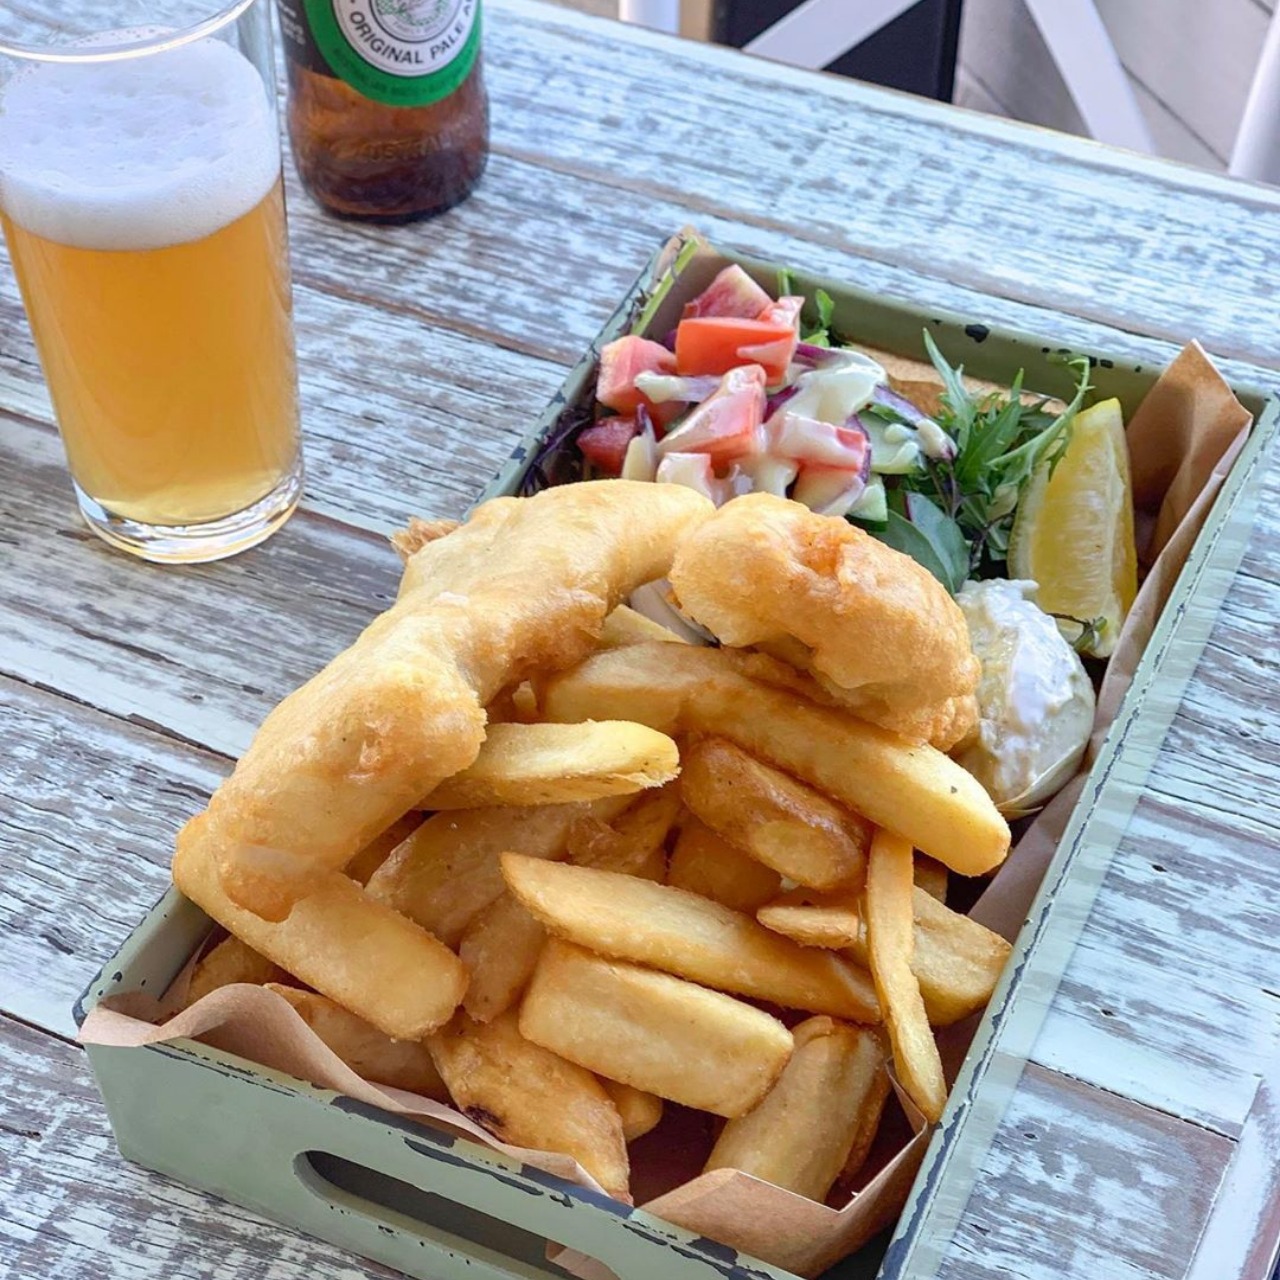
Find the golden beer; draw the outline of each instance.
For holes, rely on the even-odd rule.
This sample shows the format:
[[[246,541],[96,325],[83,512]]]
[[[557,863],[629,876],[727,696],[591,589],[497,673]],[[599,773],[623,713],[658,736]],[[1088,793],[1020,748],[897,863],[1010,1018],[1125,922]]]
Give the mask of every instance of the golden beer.
[[[12,79],[0,100],[0,218],[86,519],[109,540],[164,559],[205,559],[250,545],[281,522],[296,502],[300,481],[297,394],[283,192],[275,119],[258,74],[243,56],[226,44],[205,40],[149,57],[86,69],[40,65]],[[40,132],[35,142],[15,143],[14,127]],[[68,130],[71,108],[80,124]]]

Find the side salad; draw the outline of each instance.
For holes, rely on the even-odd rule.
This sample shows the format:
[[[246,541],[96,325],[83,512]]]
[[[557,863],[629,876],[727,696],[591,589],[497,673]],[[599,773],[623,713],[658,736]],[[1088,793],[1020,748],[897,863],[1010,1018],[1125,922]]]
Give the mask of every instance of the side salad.
[[[795,294],[784,271],[775,299],[735,263],[723,269],[706,290],[685,305],[680,322],[661,342],[632,333],[616,339],[602,350],[596,392],[598,417],[577,435],[577,446],[593,474],[688,485],[720,504],[739,494],[761,490],[792,498],[819,513],[846,518],[918,561],[955,594],[967,579],[1003,577],[1018,498],[1036,470],[1054,465],[1069,443],[1072,425],[1088,390],[1088,360],[1070,361],[1077,389],[1066,406],[1023,395],[1021,373],[1007,395],[972,396],[964,386],[962,369],[950,367],[926,331],[923,343],[943,385],[937,416],[930,416],[894,389],[885,367],[832,332],[832,300],[819,289],[811,301]]]

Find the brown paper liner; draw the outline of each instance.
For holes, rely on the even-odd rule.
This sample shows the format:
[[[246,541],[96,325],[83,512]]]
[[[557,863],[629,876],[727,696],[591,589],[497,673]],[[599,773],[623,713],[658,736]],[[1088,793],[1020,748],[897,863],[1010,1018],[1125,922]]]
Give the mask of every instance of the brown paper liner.
[[[1158,618],[1227,473],[1245,442],[1250,417],[1200,348],[1193,342],[1180,353],[1147,395],[1126,429],[1134,484],[1140,563],[1148,570],[1102,681],[1091,746],[1080,772],[1038,816],[974,908],[972,916],[1012,941],[1017,934],[1084,784],[1085,775],[1117,711]],[[189,1037],[395,1113],[461,1133],[519,1161],[599,1191],[596,1183],[569,1157],[504,1145],[453,1108],[402,1091],[371,1085],[346,1067],[318,1038],[283,998],[260,987],[239,985],[218,989],[179,1013],[190,965],[161,1002],[134,996],[104,1002],[90,1012],[80,1032],[81,1042],[120,1046],[152,1044]],[[655,1216],[804,1276],[814,1276],[860,1247],[893,1221],[907,1197],[931,1133],[899,1091],[914,1134],[861,1189],[836,1206],[819,1204],[733,1170],[718,1170],[681,1183],[641,1206]],[[553,1260],[584,1280],[611,1280],[612,1272],[575,1251],[551,1246]],[[948,1061],[958,1062],[978,1023],[977,1017],[946,1034],[944,1048]],[[648,1170],[638,1182],[665,1185],[660,1170]]]

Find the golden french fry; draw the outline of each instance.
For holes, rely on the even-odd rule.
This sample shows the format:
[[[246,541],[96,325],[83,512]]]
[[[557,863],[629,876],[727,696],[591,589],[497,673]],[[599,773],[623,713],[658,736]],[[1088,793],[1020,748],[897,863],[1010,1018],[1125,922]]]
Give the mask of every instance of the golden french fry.
[[[619,605],[606,617],[598,645],[599,649],[613,649],[650,641],[674,643],[689,643],[684,637],[626,605]]]
[[[423,821],[423,815],[415,810],[406,814],[362,849],[343,870],[347,876],[362,885],[366,885],[371,877],[386,860],[392,851],[411,835]]]
[[[173,878],[179,890],[232,933],[305,984],[327,996],[395,1039],[418,1040],[447,1021],[463,998],[467,972],[458,957],[430,933],[386,905],[371,898],[364,889],[338,870],[324,874],[283,920],[275,923],[233,903],[225,892],[216,866],[200,843],[180,843],[173,862]]]
[[[881,1067],[874,1075],[872,1085],[865,1098],[864,1104],[848,1155],[839,1176],[842,1181],[850,1181],[858,1175],[867,1161],[877,1136],[886,1103],[892,1091],[891,1081],[886,1066],[888,1053],[881,1041]]]
[[[680,823],[680,833],[668,865],[667,883],[716,901],[734,910],[753,913],[761,906],[777,897],[781,889],[781,878],[777,872],[738,850],[692,815],[687,815]]]
[[[289,975],[275,963],[258,953],[234,935],[230,935],[208,950],[197,962],[192,972],[186,998],[187,1005],[192,1004],[214,990],[236,983],[262,984],[287,981]]]
[[[930,1022],[934,1027],[951,1025],[981,1008],[989,1001],[1012,948],[1003,938],[966,916],[951,910],[916,885],[912,898],[915,922],[912,969],[918,979]],[[849,953],[865,966],[869,961],[864,923],[849,948]]]
[[[793,1029],[795,1051],[772,1090],[752,1112],[725,1124],[703,1171],[730,1167],[814,1200],[823,1201],[843,1169],[872,1109],[878,1118],[881,1079],[887,1085],[884,1046],[876,1032],[843,1024],[825,1016],[806,1020]]]
[[[872,824],[838,806],[820,792],[759,761],[730,742],[713,738],[691,742],[684,751],[680,788],[684,802],[693,814],[731,843],[785,877],[806,886],[829,890],[840,884],[860,884],[865,874],[865,859]]]
[[[579,821],[571,830],[566,845],[566,859],[575,865],[591,867],[656,881],[664,880],[666,868],[666,840],[680,810],[679,796],[674,787],[668,786],[642,796],[608,824],[590,818]]]
[[[512,1006],[529,981],[546,936],[544,927],[508,892],[504,892],[469,923],[460,943],[459,954],[468,971],[470,980],[463,1002],[464,1010],[479,1023],[489,1022]]]
[[[856,941],[862,923],[857,894],[838,890],[829,894],[823,894],[801,887],[783,894],[758,909],[756,917],[762,925],[805,946],[829,948],[846,948]]]
[[[922,854],[916,854],[914,861],[914,881],[917,886],[939,902],[945,903],[948,886],[949,874],[947,867],[934,859]]]
[[[869,963],[893,1050],[894,1065],[903,1087],[929,1122],[938,1122],[946,1101],[946,1088],[940,1056],[928,1019],[918,982],[911,968],[913,945],[913,870],[911,846],[904,839],[882,829],[874,835],[868,865],[865,904]]]
[[[622,721],[602,721],[577,725],[505,723],[489,724],[481,751],[472,765],[443,782],[419,802],[420,810],[453,810],[495,805],[547,805],[587,801],[606,796],[630,794],[671,781],[679,770],[679,753],[673,740],[643,725]]]
[[[629,1144],[656,1127],[663,1115],[663,1100],[652,1094],[636,1089],[629,1085],[601,1077],[600,1082],[616,1106],[622,1120],[625,1140]]]
[[[767,1092],[791,1055],[792,1035],[772,1016],[731,997],[666,974],[607,959],[553,937],[546,944],[519,1012],[520,1031],[529,1039],[598,1074],[684,1105],[729,1117],[747,1113]]]
[[[803,701],[792,692],[751,679],[744,656],[726,650],[661,644],[645,644],[595,655],[573,670],[549,679],[542,692],[543,713],[549,719],[572,722],[601,716],[637,720],[669,734],[698,731],[718,735],[810,784],[877,825],[888,828],[964,876],[988,872],[1003,860],[1009,848],[1009,827],[979,783],[960,766],[932,747],[911,745],[888,732],[852,719],[847,713]]]
[[[415,921],[450,947],[456,947],[472,918],[505,890],[498,857],[510,849],[535,857],[554,858],[564,854],[566,840],[575,821],[590,814],[606,820],[627,806],[630,797],[612,797],[586,804],[558,806],[492,807],[433,815],[396,848],[367,884],[370,896]]]
[[[876,1021],[879,1016],[874,991],[865,971],[826,951],[802,947],[766,929],[750,917],[678,888],[612,872],[504,854],[502,870],[513,893],[553,934],[598,953],[663,970],[713,988],[768,1001],[784,1007],[831,1014],[859,1021]]]
[[[476,1023],[464,1013],[428,1039],[428,1048],[455,1104],[462,1112],[508,1144],[568,1154],[612,1196],[630,1204],[629,1167],[621,1118],[605,1089],[592,1073],[523,1037],[511,1012],[487,1024]]]
[[[365,1080],[406,1090],[444,1102],[448,1102],[448,1094],[425,1045],[418,1041],[393,1040],[366,1021],[321,994],[268,982],[266,987],[287,1000],[317,1036],[347,1065]]]

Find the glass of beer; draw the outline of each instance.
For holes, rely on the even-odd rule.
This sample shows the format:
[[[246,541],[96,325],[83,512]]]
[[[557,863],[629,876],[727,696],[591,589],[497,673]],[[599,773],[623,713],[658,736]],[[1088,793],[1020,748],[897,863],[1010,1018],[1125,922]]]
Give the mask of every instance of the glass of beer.
[[[103,540],[145,559],[170,563],[215,560],[257,544],[283,523],[299,501],[302,479],[296,371],[269,0],[240,0],[215,14],[174,3],[64,3],[9,7],[0,18],[0,220],[62,437],[81,513]]]

